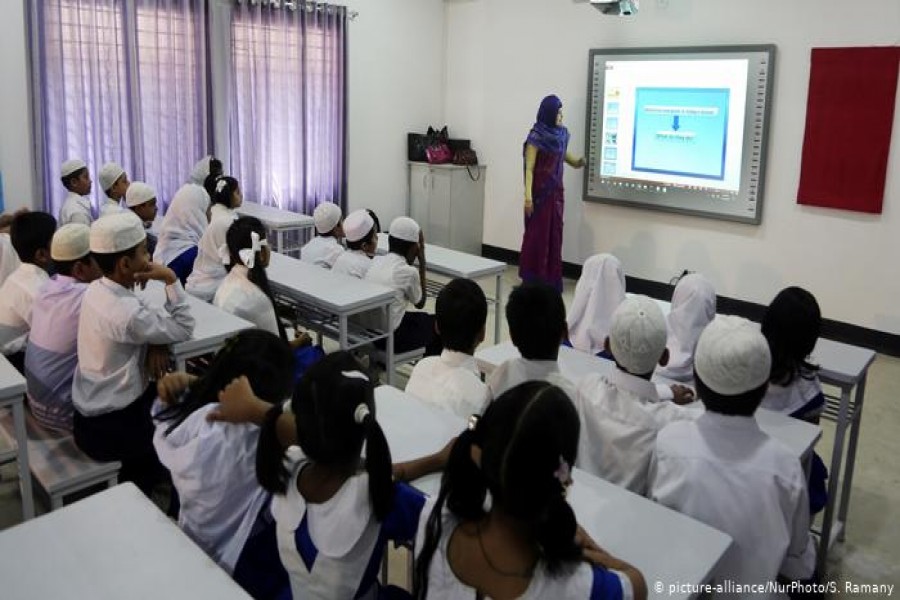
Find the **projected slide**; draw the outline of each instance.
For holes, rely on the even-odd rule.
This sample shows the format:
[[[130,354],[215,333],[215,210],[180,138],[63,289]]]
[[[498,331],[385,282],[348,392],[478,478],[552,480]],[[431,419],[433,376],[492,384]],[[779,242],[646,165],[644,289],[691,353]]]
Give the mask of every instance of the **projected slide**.
[[[726,88],[675,88],[639,87],[635,90],[634,138],[631,165],[632,171],[681,175],[721,181],[725,176],[725,165],[728,131],[728,114],[730,91]]]

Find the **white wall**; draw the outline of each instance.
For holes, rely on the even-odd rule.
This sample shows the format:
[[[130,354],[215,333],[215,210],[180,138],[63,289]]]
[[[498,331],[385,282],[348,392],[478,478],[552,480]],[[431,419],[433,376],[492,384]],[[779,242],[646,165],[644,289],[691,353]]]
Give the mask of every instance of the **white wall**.
[[[2,18],[0,22],[0,84],[2,88],[0,95],[0,170],[3,180],[5,211],[14,210],[21,207],[41,205],[34,196],[31,135],[29,128],[30,121],[24,4],[21,0],[8,0],[3,3]]]
[[[778,290],[789,284],[803,285],[816,295],[826,317],[892,333],[900,333],[900,279],[896,267],[900,244],[900,108],[896,111],[883,214],[879,217],[796,205],[811,47],[889,45],[900,43],[900,1],[871,0],[852,9],[844,0],[758,0],[751,2],[725,2],[721,0],[643,0],[639,16],[630,19],[607,17],[587,5],[566,0],[458,0],[448,5],[447,120],[454,135],[470,137],[487,169],[484,243],[518,251],[523,223],[508,216],[520,214],[523,196],[521,148],[543,95],[558,93],[571,134],[570,151],[583,154],[588,52],[589,48],[776,43],[776,73],[762,226],[750,226],[581,201],[582,171],[566,170],[567,197],[564,260],[580,264],[593,253],[605,251],[619,255],[629,275],[664,282],[685,268],[701,271],[711,278],[720,294],[767,304]]]

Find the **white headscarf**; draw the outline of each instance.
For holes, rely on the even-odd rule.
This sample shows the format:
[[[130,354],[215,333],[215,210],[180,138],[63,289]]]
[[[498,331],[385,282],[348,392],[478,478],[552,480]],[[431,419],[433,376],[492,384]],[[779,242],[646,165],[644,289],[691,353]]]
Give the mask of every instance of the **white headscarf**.
[[[710,281],[701,274],[693,273],[682,278],[677,285],[673,294],[670,312],[667,319],[668,339],[667,345],[670,354],[668,364],[658,370],[659,374],[673,379],[685,381],[693,378],[694,354],[698,340],[702,331],[715,318],[716,308],[716,293]]]
[[[4,282],[8,275],[17,269],[20,263],[17,253],[11,243],[11,239],[9,233],[0,233],[0,286]]]
[[[194,183],[203,187],[205,180],[210,174],[210,162],[213,157],[212,155],[207,155],[195,163],[191,171],[189,183]]]
[[[197,246],[208,224],[207,215],[207,210],[209,206],[209,196],[202,187],[194,184],[185,184],[175,194],[163,220],[153,258],[155,262],[166,265],[175,259],[186,250],[193,246]]]
[[[603,351],[604,341],[608,334],[613,312],[625,298],[625,278],[620,261],[613,255],[604,253],[592,256],[584,264],[581,276],[576,285],[573,302],[568,319],[570,341],[575,348],[586,352],[595,353]]]

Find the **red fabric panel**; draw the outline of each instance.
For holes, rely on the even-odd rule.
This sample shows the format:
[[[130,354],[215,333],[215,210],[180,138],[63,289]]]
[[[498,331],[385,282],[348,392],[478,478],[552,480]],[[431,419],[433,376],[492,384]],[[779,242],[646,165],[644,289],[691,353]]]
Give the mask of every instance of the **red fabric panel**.
[[[900,47],[890,47],[836,48],[818,48],[812,50],[805,133],[797,201],[801,204],[881,214],[900,62]]]

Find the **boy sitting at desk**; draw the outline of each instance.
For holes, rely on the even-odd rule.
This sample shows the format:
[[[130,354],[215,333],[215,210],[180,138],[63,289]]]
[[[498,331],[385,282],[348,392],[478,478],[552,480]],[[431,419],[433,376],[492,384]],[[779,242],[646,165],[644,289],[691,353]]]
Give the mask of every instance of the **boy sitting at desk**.
[[[314,224],[317,235],[302,247],[300,253],[300,260],[308,262],[330,270],[339,257],[343,254],[344,250],[340,240],[344,237],[341,208],[330,202],[323,202],[316,207],[313,213]]]
[[[806,480],[798,458],[760,429],[753,415],[766,392],[770,373],[771,357],[766,339],[755,325],[744,319],[732,316],[717,316],[701,335],[696,348],[694,367],[698,393],[707,411],[694,421],[671,423],[658,434],[650,472],[650,498],[728,534],[735,541],[723,558],[715,578],[743,585],[764,585],[776,580],[798,581],[812,578],[815,564],[815,549],[811,535]]]
[[[656,387],[650,380],[656,366],[666,364],[668,360],[666,319],[657,303],[648,297],[637,295],[625,299],[612,314],[609,335],[605,338],[604,349],[615,361],[616,367],[609,375],[590,374],[580,381],[574,399],[582,423],[577,466],[589,472],[638,494],[646,494],[649,466],[657,432],[673,420],[694,418],[698,413],[658,398]],[[682,403],[693,401],[693,395],[688,389],[678,386],[676,401]]]
[[[465,419],[472,415],[483,411],[488,397],[488,388],[480,379],[473,354],[478,345],[484,340],[487,311],[487,302],[481,287],[473,281],[465,279],[454,279],[441,290],[436,299],[436,328],[443,344],[443,350],[440,355],[422,359],[414,368],[405,391],[424,402],[455,414]]]
[[[145,360],[148,344],[163,345],[187,340],[192,335],[195,323],[187,301],[187,295],[174,272],[167,267],[150,262],[146,247],[146,233],[140,220],[129,210],[103,217],[93,224],[90,234],[90,248],[104,276],[90,284],[83,297],[79,321],[77,345],[79,362],[73,379],[72,398],[76,410],[73,420],[74,439],[79,448],[96,461],[122,461],[120,479],[135,482],[148,496],[156,483],[165,479],[165,471],[157,458],[152,442],[154,427],[149,410],[156,395],[156,384],[148,381],[162,373],[146,373]],[[151,280],[165,282],[165,307],[150,306],[131,289]]]

